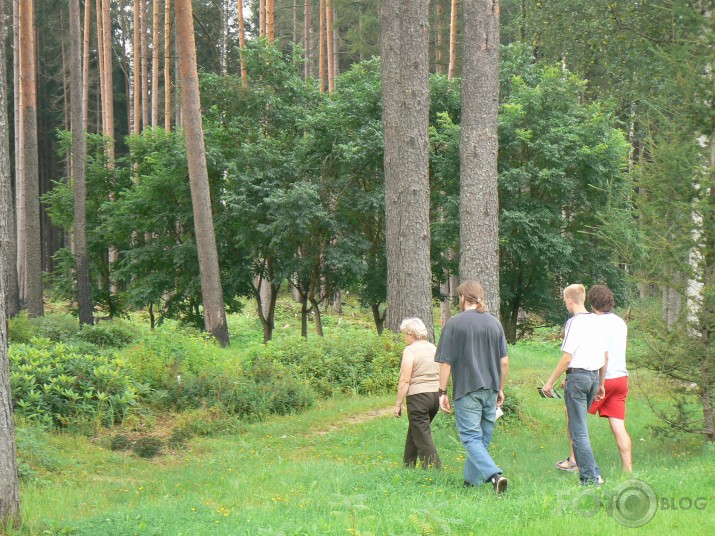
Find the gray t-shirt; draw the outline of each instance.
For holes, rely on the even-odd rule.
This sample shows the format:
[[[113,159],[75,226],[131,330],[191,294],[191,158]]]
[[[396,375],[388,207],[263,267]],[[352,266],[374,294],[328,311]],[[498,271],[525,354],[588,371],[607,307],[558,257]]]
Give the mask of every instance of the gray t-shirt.
[[[460,313],[448,320],[442,331],[435,357],[435,362],[452,364],[453,399],[456,400],[471,392],[484,388],[498,391],[500,386],[501,368],[500,359],[507,355],[507,346],[503,329],[498,319],[488,313],[482,313],[472,309]]]

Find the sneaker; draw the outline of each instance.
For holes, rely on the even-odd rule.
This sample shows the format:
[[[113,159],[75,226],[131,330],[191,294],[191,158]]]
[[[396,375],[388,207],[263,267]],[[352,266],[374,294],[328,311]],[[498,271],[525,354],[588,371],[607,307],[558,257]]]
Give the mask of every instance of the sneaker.
[[[495,493],[498,495],[507,490],[508,481],[507,479],[501,475],[495,475],[491,480],[494,487]]]

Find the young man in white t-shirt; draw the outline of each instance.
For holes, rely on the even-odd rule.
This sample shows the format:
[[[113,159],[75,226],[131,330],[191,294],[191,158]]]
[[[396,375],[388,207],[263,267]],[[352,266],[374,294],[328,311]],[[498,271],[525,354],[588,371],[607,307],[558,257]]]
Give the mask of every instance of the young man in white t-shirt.
[[[562,356],[552,374],[543,387],[545,393],[550,394],[554,384],[562,374],[566,372],[565,402],[568,419],[568,430],[580,475],[581,485],[599,485],[602,481],[600,470],[594,459],[588,429],[588,411],[593,401],[602,399],[605,394],[605,381],[608,359],[607,340],[602,325],[595,314],[589,313],[585,306],[585,287],[579,283],[567,287],[564,291],[564,302],[569,312],[573,315],[567,323],[562,348]]]

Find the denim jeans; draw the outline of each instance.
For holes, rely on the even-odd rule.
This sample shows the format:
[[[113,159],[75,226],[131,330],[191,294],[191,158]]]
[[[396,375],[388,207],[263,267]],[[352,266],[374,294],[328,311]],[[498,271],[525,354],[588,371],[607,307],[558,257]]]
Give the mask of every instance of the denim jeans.
[[[467,456],[464,471],[464,481],[475,486],[479,486],[492,476],[503,471],[494,462],[488,451],[495,425],[497,392],[489,389],[479,389],[464,396],[454,402],[456,425],[460,439],[466,450]]]
[[[598,388],[598,371],[576,371],[568,374],[565,391],[565,401],[568,418],[568,429],[580,475],[581,484],[588,484],[597,483],[600,475],[600,469],[595,461],[590,441],[587,418],[589,409],[593,401]]]

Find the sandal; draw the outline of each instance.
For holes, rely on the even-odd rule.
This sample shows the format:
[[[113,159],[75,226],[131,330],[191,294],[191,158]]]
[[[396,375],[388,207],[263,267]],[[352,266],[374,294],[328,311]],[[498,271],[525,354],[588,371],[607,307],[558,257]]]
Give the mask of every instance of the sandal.
[[[571,460],[570,456],[563,460],[558,462],[557,461],[555,465],[557,469],[569,472],[574,472],[578,471],[578,466],[575,460]]]

